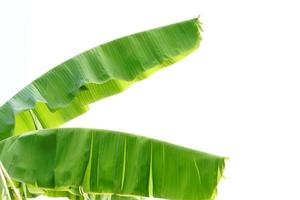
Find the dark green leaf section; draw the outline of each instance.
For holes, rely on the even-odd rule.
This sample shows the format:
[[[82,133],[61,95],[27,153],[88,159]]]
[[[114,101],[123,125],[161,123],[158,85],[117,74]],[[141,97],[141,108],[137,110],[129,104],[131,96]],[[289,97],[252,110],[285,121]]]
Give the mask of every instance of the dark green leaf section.
[[[83,190],[87,195],[115,194],[139,197],[146,197],[150,196],[169,199],[200,200],[214,199],[217,184],[222,175],[224,167],[224,158],[193,150],[152,139],[139,136],[104,130],[84,129],[48,129],[11,137],[0,142],[0,159],[14,181],[27,183],[30,193],[44,194],[51,196],[68,196],[74,198],[80,196]]]
[[[88,104],[98,100],[118,93],[122,91],[132,84],[147,77],[156,71],[164,67],[172,64],[189,54],[198,47],[201,40],[200,31],[200,24],[198,19],[190,20],[142,32],[115,40],[93,48],[64,62],[31,83],[13,97],[0,108],[0,140],[10,136],[37,129],[37,125],[36,121],[44,128],[50,128],[57,127],[69,120],[74,118],[88,110]]]

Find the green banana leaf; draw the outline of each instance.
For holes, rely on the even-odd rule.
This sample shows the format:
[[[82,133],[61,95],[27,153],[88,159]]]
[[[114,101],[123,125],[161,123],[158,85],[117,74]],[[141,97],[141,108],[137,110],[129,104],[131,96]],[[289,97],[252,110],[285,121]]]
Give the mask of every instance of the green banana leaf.
[[[66,196],[72,199],[79,198],[82,194],[99,199],[105,199],[103,195],[121,195],[125,198],[152,197],[169,199],[202,200],[213,199],[216,192],[216,186],[223,173],[224,165],[224,158],[144,137],[123,133],[105,130],[66,128],[68,129],[45,129],[11,137],[0,141],[0,159],[14,181],[27,184],[30,193],[42,194],[50,196]]]
[[[198,47],[201,40],[200,31],[201,30],[198,18],[142,32],[115,40],[101,45],[91,49],[70,59],[59,65],[31,83],[13,97],[0,108],[0,140],[15,135],[40,128],[54,128],[80,115],[88,110],[88,104],[103,98],[113,95],[122,91],[134,83],[147,77],[156,71],[164,67],[172,64],[189,54]]]

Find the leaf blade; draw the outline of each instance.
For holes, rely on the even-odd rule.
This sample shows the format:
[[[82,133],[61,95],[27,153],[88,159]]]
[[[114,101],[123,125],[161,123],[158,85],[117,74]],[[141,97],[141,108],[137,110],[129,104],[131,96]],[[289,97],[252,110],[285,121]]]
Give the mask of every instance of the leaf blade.
[[[197,49],[201,40],[200,29],[200,23],[198,19],[194,19],[142,32],[115,40],[104,44],[89,50],[70,59],[59,65],[31,83],[13,97],[0,108],[0,139],[2,139],[35,129],[34,123],[30,114],[30,109],[35,114],[43,128],[51,128],[58,127],[62,124],[82,114],[88,110],[88,104],[98,100],[118,93],[124,90],[134,83],[149,76],[158,70],[174,63],[186,56],[196,49]]]
[[[86,129],[47,129],[9,138],[0,142],[0,158],[13,180],[32,185],[46,191],[59,191],[63,194],[76,191],[83,186],[83,191],[89,194],[112,194],[148,197],[149,196],[171,199],[188,199],[193,200],[212,199],[216,191],[216,187],[224,168],[224,158],[174,145],[156,140],[134,135],[104,130]],[[153,190],[152,195],[149,186],[151,178],[153,182]],[[122,170],[124,162],[126,170]]]

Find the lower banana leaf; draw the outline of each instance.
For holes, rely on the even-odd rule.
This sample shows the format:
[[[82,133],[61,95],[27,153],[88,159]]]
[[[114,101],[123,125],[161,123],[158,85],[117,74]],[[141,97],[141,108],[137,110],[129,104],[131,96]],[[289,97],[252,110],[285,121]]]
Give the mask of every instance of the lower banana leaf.
[[[106,130],[84,129],[46,129],[12,137],[0,141],[0,159],[8,173],[14,181],[25,184],[30,194],[41,194],[51,196],[64,196],[73,199],[81,198],[86,196],[91,198],[100,199],[152,197],[171,199],[198,200],[207,200],[215,198],[217,184],[222,175],[224,167],[224,158],[178,146],[160,141],[139,136]]]

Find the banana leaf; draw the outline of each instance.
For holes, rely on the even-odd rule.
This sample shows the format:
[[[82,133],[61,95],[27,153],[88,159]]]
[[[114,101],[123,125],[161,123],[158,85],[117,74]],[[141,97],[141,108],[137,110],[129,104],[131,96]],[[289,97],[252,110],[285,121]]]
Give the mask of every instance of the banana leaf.
[[[213,199],[216,192],[216,186],[223,173],[225,158],[178,146],[153,139],[134,135],[106,130],[84,129],[67,128],[65,129],[48,129],[35,131],[11,137],[0,141],[0,159],[13,180],[20,183],[25,183],[31,193],[41,194],[51,196],[64,196],[74,199],[79,198],[82,194],[99,199],[105,199],[105,195],[114,195],[125,198],[154,197],[167,199],[204,200]]]
[[[40,77],[27,86],[14,96],[0,108],[0,140],[25,132],[35,130],[42,128],[54,128],[82,114],[88,110],[88,104],[109,96],[119,93],[134,83],[147,77],[156,71],[164,67],[172,64],[184,57],[193,51],[198,47],[201,40],[199,19],[197,18],[139,33],[118,39],[101,45],[84,52],[64,62]]]

